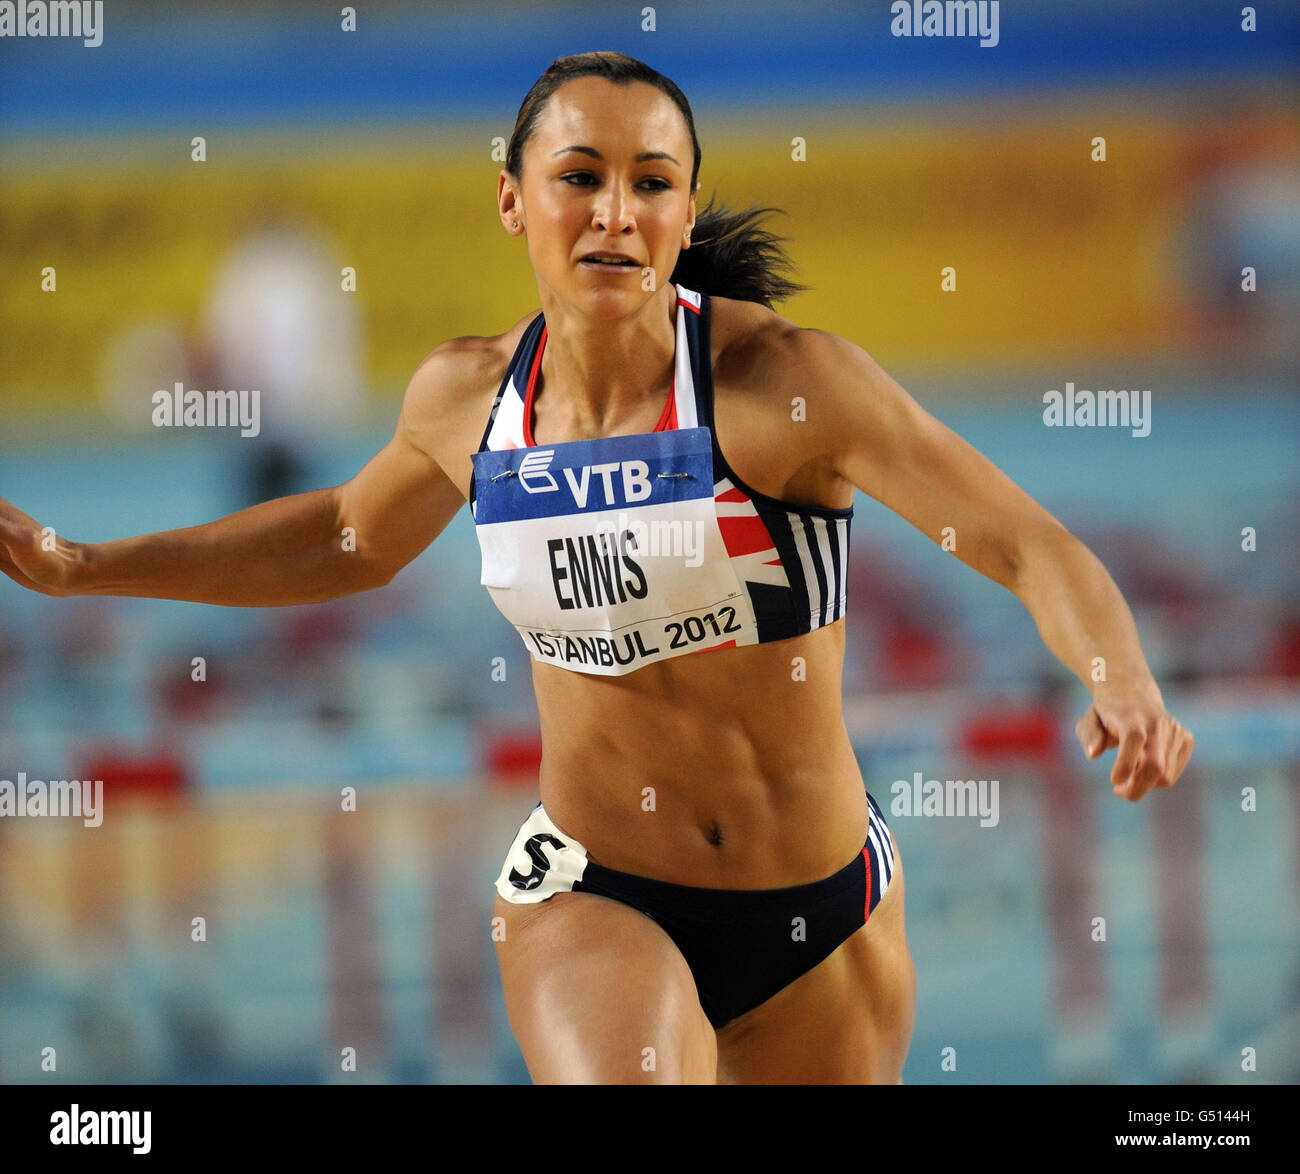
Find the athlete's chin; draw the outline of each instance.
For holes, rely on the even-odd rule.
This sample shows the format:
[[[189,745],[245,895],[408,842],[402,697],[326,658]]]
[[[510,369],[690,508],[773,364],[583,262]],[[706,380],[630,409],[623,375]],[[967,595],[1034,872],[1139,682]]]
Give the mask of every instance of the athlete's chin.
[[[574,301],[594,315],[600,315],[614,317],[623,315],[641,306],[652,297],[654,293],[642,289],[639,284],[629,283],[622,287],[612,282],[599,284],[593,282],[580,284],[575,292]]]

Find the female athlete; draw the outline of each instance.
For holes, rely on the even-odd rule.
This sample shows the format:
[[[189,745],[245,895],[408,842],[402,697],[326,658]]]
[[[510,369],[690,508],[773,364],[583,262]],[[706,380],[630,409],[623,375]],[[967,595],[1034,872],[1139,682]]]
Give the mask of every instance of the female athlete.
[[[556,60],[524,98],[497,187],[504,230],[525,239],[542,306],[501,336],[449,339],[424,358],[408,386],[394,438],[347,483],[260,504],[205,525],[98,544],[44,542],[38,522],[0,500],[0,567],[19,584],[50,595],[134,595],[243,606],[298,605],[382,586],[426,548],[469,500],[482,550],[482,580],[530,651],[543,740],[540,797],[501,866],[492,920],[508,1015],[535,1082],[900,1082],[914,1020],[915,974],[905,937],[902,855],[856,764],[840,710],[849,522],[858,488],[937,540],[951,526],[958,557],[1020,597],[1048,647],[1089,686],[1093,701],[1075,729],[1088,758],[1116,746],[1113,793],[1132,801],[1180,776],[1194,740],[1165,710],[1122,596],[1097,558],[989,461],[925,411],[858,346],[821,330],[796,327],[769,306],[797,288],[774,274],[787,260],[750,213],[695,208],[701,155],[690,106],[673,81],[622,53],[587,53]],[[1105,658],[1105,682],[1092,681],[1093,658]]]

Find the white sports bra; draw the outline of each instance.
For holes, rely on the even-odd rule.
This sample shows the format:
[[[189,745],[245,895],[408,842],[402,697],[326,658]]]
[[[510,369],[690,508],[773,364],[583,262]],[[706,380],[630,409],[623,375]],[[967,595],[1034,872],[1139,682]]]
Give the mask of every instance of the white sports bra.
[[[503,614],[514,624],[534,659],[570,670],[618,676],[668,657],[794,637],[843,617],[851,510],[793,505],[759,493],[738,479],[719,450],[713,430],[708,297],[678,286],[674,381],[658,424],[653,432],[536,446],[531,433],[534,388],[547,333],[542,315],[525,330],[494,402],[473,467],[470,501],[482,554],[482,582]]]

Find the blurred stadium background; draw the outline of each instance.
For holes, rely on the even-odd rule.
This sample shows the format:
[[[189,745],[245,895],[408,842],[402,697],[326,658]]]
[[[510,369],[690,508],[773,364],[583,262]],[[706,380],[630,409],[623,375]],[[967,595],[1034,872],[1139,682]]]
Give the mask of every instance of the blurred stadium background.
[[[1002,2],[999,43],[891,37],[887,3],[660,4],[650,33],[636,4],[506,6],[486,1],[418,7],[370,2],[345,34],[335,4],[106,4],[103,44],[0,38],[0,494],[70,538],[97,540],[198,523],[272,494],[344,481],[390,436],[405,381],[427,351],[450,335],[498,333],[538,303],[524,247],[501,232],[494,204],[500,152],[525,91],[555,56],[602,47],[638,55],[682,85],[697,114],[704,195],[785,209],[774,221],[812,290],[780,308],[793,320],[850,337],[1092,546],[1125,592],[1168,706],[1197,736],[1195,759],[1175,789],[1131,806],[1110,796],[1111,756],[1085,764],[1072,735],[1088,694],[1045,649],[1021,604],[862,496],[855,521],[844,706],[869,788],[887,808],[895,779],[999,778],[1001,822],[890,817],[908,870],[908,926],[921,984],[908,1082],[1293,1082],[1300,1079],[1300,599],[1298,595],[1300,164],[1296,77],[1300,9],[1282,1],[1257,3],[1258,32],[1241,31],[1240,4]],[[525,1081],[528,1076],[508,1029],[488,929],[493,877],[535,793],[536,722],[526,652],[480,586],[473,526],[466,511],[388,589],[318,607],[251,611],[142,600],[41,598],[0,580],[0,778],[104,778],[107,818],[96,830],[72,820],[0,820],[0,1078],[9,1081]],[[263,388],[264,433],[151,428],[151,394],[175,384]],[[1043,426],[1042,396],[1065,385],[1151,389],[1151,433]],[[340,813],[342,787],[358,788],[358,813]],[[339,1072],[344,1046],[357,1048],[358,1074]],[[956,268],[958,292],[940,293],[940,268]]]

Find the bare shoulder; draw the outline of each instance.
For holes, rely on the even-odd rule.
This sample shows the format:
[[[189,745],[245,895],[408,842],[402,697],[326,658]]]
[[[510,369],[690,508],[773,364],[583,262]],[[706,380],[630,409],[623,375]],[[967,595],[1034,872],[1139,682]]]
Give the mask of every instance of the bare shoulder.
[[[784,339],[800,329],[782,315],[761,304],[716,296],[710,296],[710,323],[714,379],[728,383],[740,382],[761,362],[765,351],[780,347]]]
[[[848,360],[870,359],[860,347],[836,334],[816,328],[797,325],[781,314],[757,303],[712,297],[714,384],[721,391],[738,390],[752,396],[774,399],[788,409],[791,388],[807,390],[811,375],[825,374]]]
[[[523,332],[541,310],[528,313],[503,334],[484,336],[461,336],[445,340],[423,357],[408,383],[401,411],[401,424],[413,442],[435,460],[456,480],[469,477],[469,453],[476,449],[496,395]]]
[[[796,325],[783,315],[759,304],[713,297],[711,320],[715,423],[719,445],[738,476],[762,493],[792,502],[841,508],[851,503],[851,491],[834,472],[830,442],[838,412],[832,402],[856,384],[845,377],[870,358],[854,344],[830,332]]]
[[[461,336],[445,340],[425,355],[418,365],[408,385],[404,408],[412,423],[424,416],[444,420],[464,407],[475,406],[485,387],[490,384],[494,395],[523,332],[540,311],[532,311],[502,334],[487,336]]]

